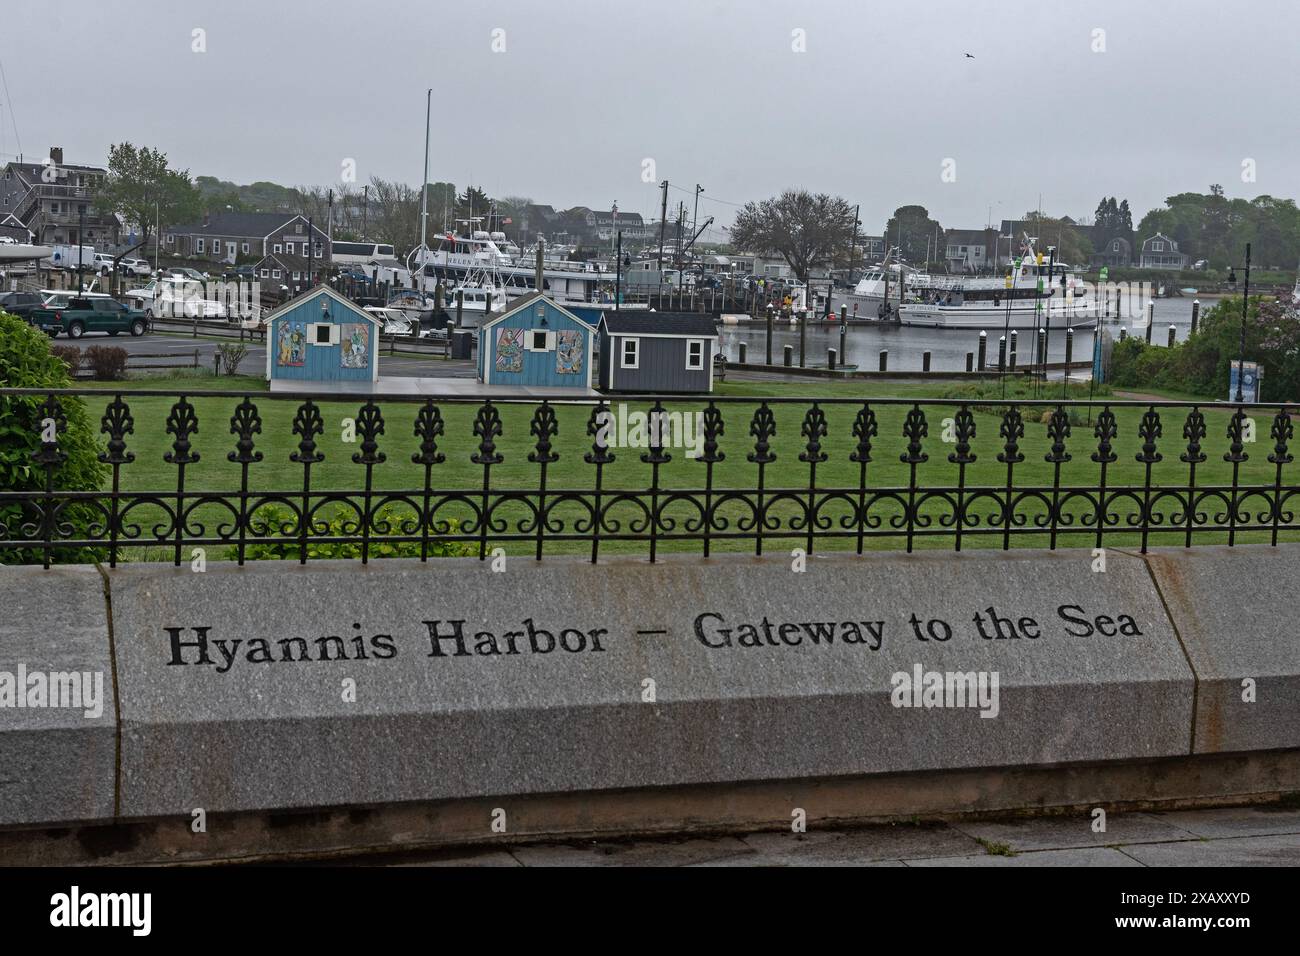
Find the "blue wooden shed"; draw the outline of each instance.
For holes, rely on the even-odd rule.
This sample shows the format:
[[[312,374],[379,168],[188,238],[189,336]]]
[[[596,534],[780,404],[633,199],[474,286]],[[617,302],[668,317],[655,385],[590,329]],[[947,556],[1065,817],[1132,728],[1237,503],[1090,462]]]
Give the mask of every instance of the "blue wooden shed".
[[[593,356],[596,330],[593,326],[539,292],[534,291],[514,300],[501,312],[484,322],[479,331],[478,378],[484,385],[568,388],[590,388],[593,380]]]
[[[317,286],[289,301],[266,316],[267,374],[268,381],[318,384],[331,382],[374,383],[378,378],[379,320],[329,287]]]

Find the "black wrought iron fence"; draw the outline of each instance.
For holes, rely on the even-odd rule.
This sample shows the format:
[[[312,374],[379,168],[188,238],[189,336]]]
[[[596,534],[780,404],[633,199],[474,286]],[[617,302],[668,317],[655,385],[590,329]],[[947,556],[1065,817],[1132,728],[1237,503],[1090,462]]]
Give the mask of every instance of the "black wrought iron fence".
[[[1116,402],[644,396],[564,400],[400,397],[354,400],[332,393],[270,394],[0,389],[0,398],[27,409],[34,430],[31,489],[0,489],[0,555],[46,564],[89,549],[112,565],[143,547],[180,565],[196,547],[221,546],[230,559],[337,556],[468,554],[582,552],[595,562],[603,550],[644,552],[653,561],[663,550],[731,550],[895,548],[1082,544],[1086,546],[1266,542],[1300,536],[1292,499],[1300,490],[1291,471],[1294,409],[1289,406]],[[67,487],[69,409],[96,425],[98,475],[92,487]]]

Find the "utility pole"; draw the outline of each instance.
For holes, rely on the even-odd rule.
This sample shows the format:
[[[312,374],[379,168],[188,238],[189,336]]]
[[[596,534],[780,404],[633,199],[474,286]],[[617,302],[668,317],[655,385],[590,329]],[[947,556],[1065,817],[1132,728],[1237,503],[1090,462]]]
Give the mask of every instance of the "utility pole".
[[[669,182],[666,178],[661,184],[662,191],[661,210],[661,225],[659,249],[657,259],[657,266],[662,274],[663,257],[666,223],[667,197]]]
[[[698,203],[700,193],[704,191],[702,186],[697,183],[695,187],[695,198],[691,232],[693,236],[698,229]]]
[[[333,204],[333,188],[328,189],[328,211],[327,234],[327,239],[332,245]]]
[[[363,223],[362,238],[366,238],[368,235],[367,223],[368,219],[368,184],[363,185]]]
[[[618,230],[616,240],[617,245],[616,260],[616,281],[615,304],[614,311],[617,312],[621,311],[620,307],[621,299],[621,279],[622,259],[621,230]]]
[[[83,272],[84,248],[84,206],[79,206],[78,220],[79,224],[78,229],[78,265],[77,269],[78,273],[78,293],[85,292],[82,276]]]

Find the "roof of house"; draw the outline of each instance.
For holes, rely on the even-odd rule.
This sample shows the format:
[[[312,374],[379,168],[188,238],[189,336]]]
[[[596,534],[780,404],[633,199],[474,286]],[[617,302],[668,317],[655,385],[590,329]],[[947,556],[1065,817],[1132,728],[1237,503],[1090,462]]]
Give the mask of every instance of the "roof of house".
[[[611,334],[647,334],[696,338],[717,336],[718,332],[711,316],[692,312],[671,313],[642,311],[606,312],[600,318]]]
[[[273,261],[289,272],[307,272],[309,268],[309,258],[304,256],[271,253],[259,260],[255,267],[260,269],[263,264],[269,261]],[[328,265],[319,257],[313,257],[310,261],[312,270],[324,270]]]
[[[480,328],[482,330],[494,325],[501,321],[508,316],[539,299],[544,301],[575,322],[594,333],[596,328],[566,309],[553,299],[534,289],[526,294],[507,301],[506,307],[502,310],[491,313],[486,317]]]
[[[961,244],[977,244],[985,241],[991,230],[979,229],[947,229],[946,234],[946,241],[950,244],[954,243]]]
[[[264,317],[264,322],[268,325],[307,299],[323,294],[335,300],[352,313],[369,320],[377,325],[381,324],[381,320],[328,286],[320,285],[311,288],[290,299]]]
[[[298,214],[288,213],[223,213],[209,217],[208,223],[199,222],[169,226],[163,231],[178,234],[209,234],[223,236],[231,236],[263,238],[273,232],[279,227],[297,218]]]
[[[1170,243],[1173,251],[1178,251],[1178,242],[1158,231],[1156,234],[1142,241],[1143,247],[1152,242],[1158,240],[1163,240]]]

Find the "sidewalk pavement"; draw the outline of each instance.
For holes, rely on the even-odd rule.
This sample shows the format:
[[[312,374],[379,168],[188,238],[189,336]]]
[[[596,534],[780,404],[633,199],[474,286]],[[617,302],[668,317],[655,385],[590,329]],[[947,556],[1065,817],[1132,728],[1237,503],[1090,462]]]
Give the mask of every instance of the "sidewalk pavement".
[[[587,841],[375,855],[351,861],[368,865],[433,866],[1031,866],[1187,866],[1300,866],[1300,809],[1267,805],[1258,807],[1107,814],[1105,832],[1094,832],[1092,816],[1078,815],[998,820],[907,823],[821,830],[812,823],[807,833],[769,832],[733,836],[664,838],[629,841]]]

